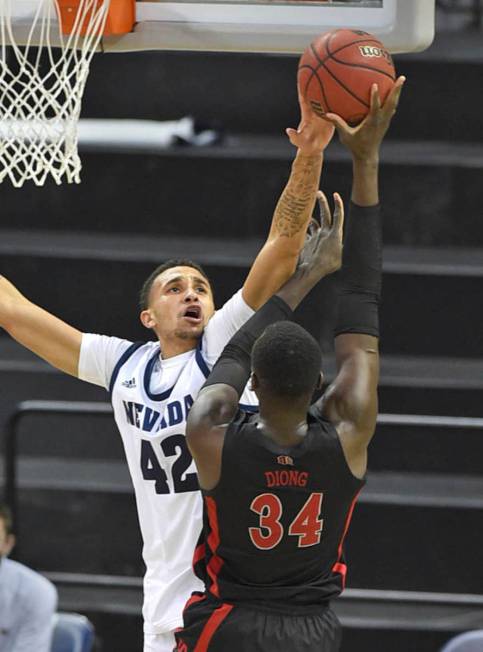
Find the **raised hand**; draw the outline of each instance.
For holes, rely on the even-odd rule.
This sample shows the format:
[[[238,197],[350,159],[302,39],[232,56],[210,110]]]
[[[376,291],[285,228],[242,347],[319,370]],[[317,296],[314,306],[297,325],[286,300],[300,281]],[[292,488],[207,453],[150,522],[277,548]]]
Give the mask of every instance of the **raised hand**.
[[[334,193],[335,210],[333,216],[324,192],[318,191],[317,196],[318,201],[320,226],[312,226],[312,234],[308,237],[314,242],[309,242],[310,246],[306,259],[302,264],[306,266],[306,272],[314,276],[317,280],[336,271],[341,267],[342,261],[344,213],[344,205],[341,197],[338,193]]]
[[[297,130],[290,128],[286,129],[286,132],[292,145],[298,148],[299,152],[304,156],[313,156],[319,154],[325,149],[332,139],[336,128],[329,122],[317,117],[301,93],[299,91],[299,102],[301,113],[301,121]]]
[[[381,144],[388,130],[393,117],[396,112],[406,78],[401,75],[395,83],[383,106],[382,106],[377,84],[373,85],[371,91],[371,105],[369,113],[361,124],[352,128],[344,119],[337,115],[332,113],[325,114],[324,119],[337,129],[341,142],[350,150],[355,159],[373,159],[378,157]]]
[[[344,209],[343,202],[339,194],[334,193],[335,208],[333,216],[326,198],[324,194],[319,191],[318,196],[320,215],[320,224],[314,219],[309,226],[306,242],[300,256],[297,268],[293,275],[277,293],[294,310],[310,290],[324,277],[340,269],[342,264]]]
[[[328,235],[332,227],[332,214],[325,194],[319,190],[317,194],[319,213],[318,217],[313,217],[308,227],[304,246],[300,254],[297,266],[298,267],[308,263],[313,259],[316,250],[320,243],[320,237]],[[343,216],[344,207],[341,203],[340,195],[336,195],[336,213],[338,214],[342,211]]]

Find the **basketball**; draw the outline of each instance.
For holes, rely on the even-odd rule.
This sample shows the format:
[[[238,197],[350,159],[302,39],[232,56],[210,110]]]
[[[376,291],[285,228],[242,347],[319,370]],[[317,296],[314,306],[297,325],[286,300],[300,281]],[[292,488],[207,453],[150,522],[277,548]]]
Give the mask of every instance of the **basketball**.
[[[322,116],[328,112],[338,114],[353,126],[361,122],[369,111],[371,88],[374,83],[378,84],[381,102],[384,102],[393,86],[396,76],[395,68],[390,54],[382,43],[369,33],[358,30],[340,29],[322,34],[307,47],[300,60],[298,71],[298,84],[302,95],[306,98],[317,115]]]

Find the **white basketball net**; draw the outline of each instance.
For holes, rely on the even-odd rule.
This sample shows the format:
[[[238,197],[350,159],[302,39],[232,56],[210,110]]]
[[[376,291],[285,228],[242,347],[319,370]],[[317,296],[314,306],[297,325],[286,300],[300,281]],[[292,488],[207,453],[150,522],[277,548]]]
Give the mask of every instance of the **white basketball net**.
[[[91,60],[101,40],[109,7],[110,0],[80,0],[73,30],[69,36],[62,34],[57,0],[0,0],[0,183],[9,178],[15,187],[20,187],[29,179],[41,187],[50,175],[57,182],[79,183],[82,166],[78,153],[78,126],[82,100]],[[79,35],[84,28],[85,36]]]

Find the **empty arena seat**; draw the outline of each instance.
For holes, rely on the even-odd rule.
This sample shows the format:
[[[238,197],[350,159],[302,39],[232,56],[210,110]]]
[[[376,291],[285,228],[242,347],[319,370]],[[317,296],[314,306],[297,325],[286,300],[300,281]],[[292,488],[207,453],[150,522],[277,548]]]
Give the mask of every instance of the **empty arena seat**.
[[[52,643],[51,652],[91,652],[94,640],[94,630],[92,625],[87,618],[78,614],[60,613],[55,616],[54,634]]]
[[[467,632],[459,635],[447,642],[440,652],[481,652],[483,649],[483,630],[474,630],[476,631]]]

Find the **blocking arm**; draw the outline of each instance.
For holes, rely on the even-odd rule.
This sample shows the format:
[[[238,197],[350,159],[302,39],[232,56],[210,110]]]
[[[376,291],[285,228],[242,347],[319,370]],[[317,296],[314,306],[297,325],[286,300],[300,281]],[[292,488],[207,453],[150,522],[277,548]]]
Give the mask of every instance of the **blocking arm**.
[[[82,337],[82,333],[28,300],[13,284],[4,277],[0,277],[0,326],[9,333],[11,337],[55,367],[77,378]]]
[[[255,310],[264,304],[294,273],[299,255],[304,245],[307,228],[313,212],[323,164],[323,152],[334,134],[334,127],[315,116],[302,98],[300,98],[302,120],[298,130],[288,129],[287,133],[291,143],[297,147],[297,153],[292,165],[290,177],[277,204],[272,220],[270,231],[266,242],[253,264],[243,287],[243,297],[247,304]]]

